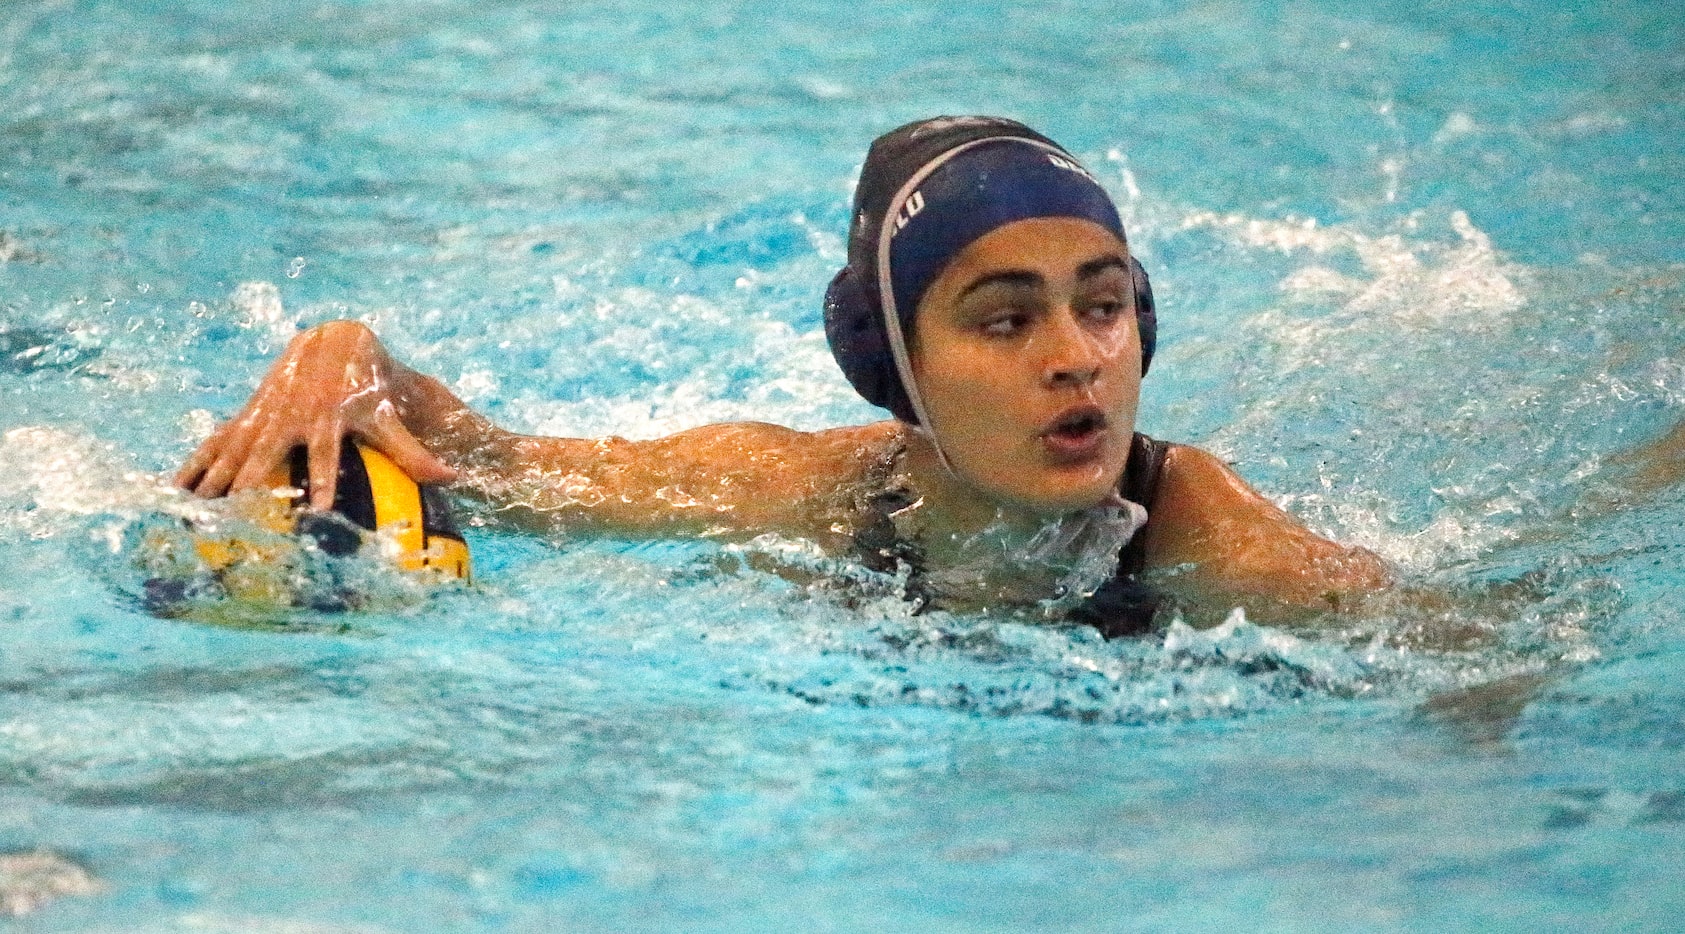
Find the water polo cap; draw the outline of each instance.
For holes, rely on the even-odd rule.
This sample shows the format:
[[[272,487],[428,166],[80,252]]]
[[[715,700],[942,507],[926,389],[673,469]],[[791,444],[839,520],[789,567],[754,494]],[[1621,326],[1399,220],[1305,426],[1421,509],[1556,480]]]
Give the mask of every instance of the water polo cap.
[[[1069,217],[1092,221],[1126,240],[1117,210],[1103,188],[1067,151],[1019,122],[996,117],[941,117],[905,125],[877,139],[871,146],[855,194],[847,264],[832,280],[825,299],[825,328],[831,351],[850,382],[863,397],[913,425],[929,425],[911,370],[907,344],[920,298],[950,260],[969,244],[1003,225],[1030,218]],[[1156,341],[1156,315],[1146,272],[1132,256],[1130,261],[1145,375]]]

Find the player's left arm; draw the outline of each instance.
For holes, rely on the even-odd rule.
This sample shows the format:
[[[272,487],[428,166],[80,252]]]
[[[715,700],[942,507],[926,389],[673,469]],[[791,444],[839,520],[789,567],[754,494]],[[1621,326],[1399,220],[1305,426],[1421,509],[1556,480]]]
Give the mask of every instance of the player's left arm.
[[[1200,590],[1232,597],[1244,603],[1248,597],[1310,609],[1337,609],[1355,599],[1390,588],[1395,578],[1384,560],[1366,549],[1338,543],[1319,536],[1255,491],[1221,460],[1197,448],[1175,444],[1168,451],[1148,530],[1147,557],[1148,568],[1186,567],[1183,578]]]

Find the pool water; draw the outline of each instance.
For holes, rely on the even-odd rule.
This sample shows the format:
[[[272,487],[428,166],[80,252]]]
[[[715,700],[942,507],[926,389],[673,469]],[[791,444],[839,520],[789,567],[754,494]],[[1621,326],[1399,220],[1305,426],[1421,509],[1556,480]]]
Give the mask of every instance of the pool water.
[[[1684,492],[1629,492],[1624,456],[1685,419],[1685,22],[1672,2],[1103,4],[427,2],[116,3],[14,0],[0,19],[0,909],[36,931],[912,930],[1675,930],[1685,922]],[[1143,399],[1143,430],[1212,449],[1318,531],[1378,550],[1416,587],[1451,595],[1441,611],[1379,611],[1322,629],[1264,627],[1239,614],[1119,643],[1008,613],[911,615],[891,594],[807,584],[751,569],[758,550],[809,563],[798,543],[643,542],[520,535],[470,515],[477,585],[429,595],[372,574],[381,598],[362,613],[286,613],[256,625],[153,617],[138,598],[137,540],[184,505],[159,482],[252,389],[269,359],[302,327],[341,316],[370,321],[395,352],[507,426],[543,433],[648,437],[715,420],[757,418],[809,429],[880,417],[850,392],[824,348],[819,296],[842,256],[852,181],[870,138],[908,119],[968,111],[1018,116],[1070,146],[1114,194],[1160,298],[1161,350]]]

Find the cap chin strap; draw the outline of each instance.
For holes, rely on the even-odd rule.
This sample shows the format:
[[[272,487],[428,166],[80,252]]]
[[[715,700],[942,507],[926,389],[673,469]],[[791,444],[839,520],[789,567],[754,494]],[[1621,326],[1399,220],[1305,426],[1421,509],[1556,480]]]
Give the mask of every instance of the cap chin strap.
[[[907,343],[896,304],[890,265],[892,239],[897,232],[897,221],[910,198],[930,175],[952,159],[978,146],[1006,141],[1021,142],[1062,158],[1070,158],[1056,147],[1022,136],[996,136],[971,141],[943,152],[915,172],[896,193],[884,215],[877,239],[878,286],[884,326],[894,363],[917,422],[911,428],[930,442],[942,467],[954,478],[962,480],[937,437],[914,375]]]

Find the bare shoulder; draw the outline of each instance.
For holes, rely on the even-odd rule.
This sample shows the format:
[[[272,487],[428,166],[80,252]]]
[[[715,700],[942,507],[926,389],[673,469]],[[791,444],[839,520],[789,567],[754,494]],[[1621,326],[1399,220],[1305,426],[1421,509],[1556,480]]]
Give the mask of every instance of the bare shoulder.
[[[1240,595],[1255,595],[1305,606],[1337,601],[1340,595],[1380,590],[1391,583],[1391,574],[1383,560],[1365,549],[1344,545],[1318,535],[1250,487],[1232,468],[1214,455],[1189,445],[1169,446],[1148,530],[1147,557],[1149,567],[1190,567],[1189,578],[1204,586]]]

